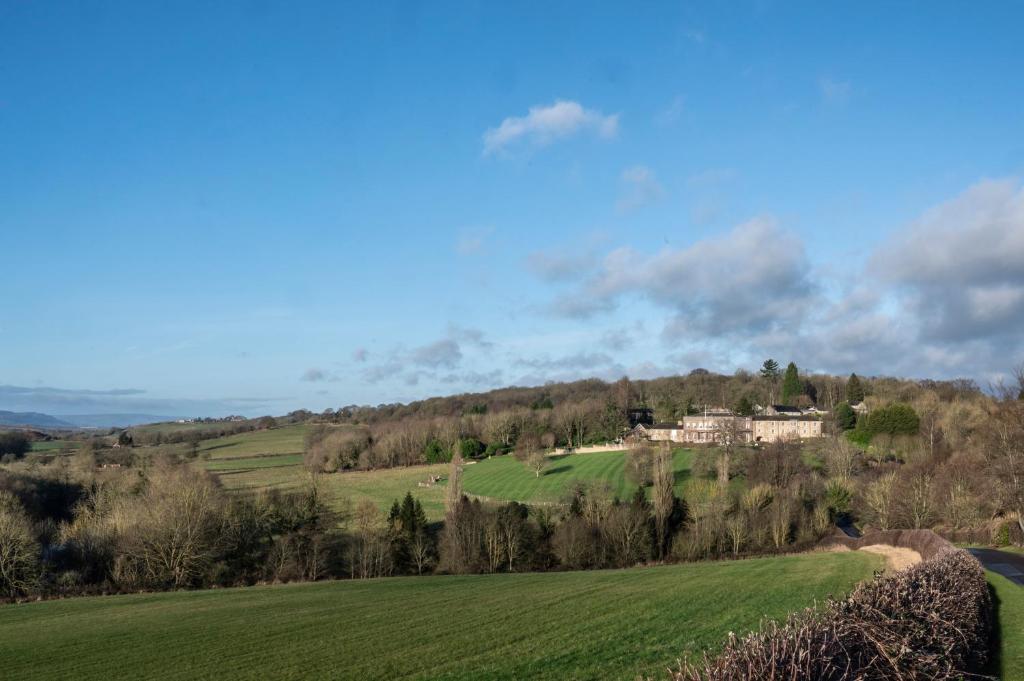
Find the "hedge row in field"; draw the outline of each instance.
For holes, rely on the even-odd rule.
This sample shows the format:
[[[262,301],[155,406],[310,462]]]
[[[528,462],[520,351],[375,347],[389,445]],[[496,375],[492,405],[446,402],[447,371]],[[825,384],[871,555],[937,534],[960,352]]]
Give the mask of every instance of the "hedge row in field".
[[[760,631],[741,639],[731,635],[722,653],[695,664],[684,663],[671,677],[675,681],[715,681],[759,679],[786,681],[904,679],[961,679],[984,666],[988,653],[992,605],[982,567],[969,553],[949,547],[914,567],[860,586],[843,600],[830,600],[823,609],[810,609],[793,615],[783,624],[767,622]]]

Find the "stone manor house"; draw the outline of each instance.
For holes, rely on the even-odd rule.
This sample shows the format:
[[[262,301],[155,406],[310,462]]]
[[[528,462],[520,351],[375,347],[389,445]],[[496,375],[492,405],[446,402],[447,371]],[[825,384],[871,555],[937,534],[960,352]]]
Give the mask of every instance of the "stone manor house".
[[[771,442],[783,440],[798,440],[822,437],[822,421],[818,415],[805,413],[796,408],[774,405],[764,410],[762,415],[740,416],[727,409],[705,409],[703,414],[687,416],[673,423],[638,423],[629,433],[628,438],[687,443],[714,443],[731,436],[742,442]]]

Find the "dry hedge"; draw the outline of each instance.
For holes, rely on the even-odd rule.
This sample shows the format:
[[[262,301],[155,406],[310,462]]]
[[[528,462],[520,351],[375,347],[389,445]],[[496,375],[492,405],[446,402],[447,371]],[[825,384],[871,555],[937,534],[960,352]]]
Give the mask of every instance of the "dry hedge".
[[[760,631],[741,639],[731,635],[722,653],[693,664],[685,663],[670,676],[675,681],[713,681],[761,679],[791,681],[960,679],[970,677],[986,663],[991,625],[991,600],[983,569],[975,559],[962,550],[947,548],[924,562],[887,578],[879,578],[858,587],[843,600],[829,600],[823,609],[808,609],[793,615],[783,624],[766,622]]]

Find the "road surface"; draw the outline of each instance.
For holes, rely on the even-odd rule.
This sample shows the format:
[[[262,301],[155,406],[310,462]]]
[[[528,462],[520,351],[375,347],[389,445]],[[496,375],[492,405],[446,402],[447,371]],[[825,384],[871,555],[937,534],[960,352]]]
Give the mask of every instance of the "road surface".
[[[1024,586],[1024,555],[992,549],[978,548],[971,548],[967,550],[981,562],[984,568],[1001,575],[1020,586]]]

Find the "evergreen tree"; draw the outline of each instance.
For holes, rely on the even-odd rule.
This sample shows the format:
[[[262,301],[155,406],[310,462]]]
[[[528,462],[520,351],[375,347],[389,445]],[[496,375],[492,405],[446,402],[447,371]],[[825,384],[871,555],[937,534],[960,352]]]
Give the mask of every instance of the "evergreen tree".
[[[856,427],[856,414],[847,402],[843,402],[836,408],[836,423],[838,428],[843,431],[851,430]]]
[[[760,375],[769,385],[769,394],[768,399],[769,403],[774,402],[774,390],[781,373],[778,362],[771,358],[765,360],[760,371]]]
[[[791,361],[786,369],[783,381],[781,399],[782,403],[788,405],[792,405],[797,397],[803,393],[803,386],[799,378],[797,366]]]
[[[856,374],[852,373],[846,385],[846,401],[851,405],[859,403],[863,401],[865,397],[865,392],[860,380]]]
[[[749,398],[745,394],[735,403],[733,410],[737,415],[744,416],[749,416],[753,414],[753,406]]]
[[[818,394],[816,386],[809,380],[804,380],[803,394],[808,397],[812,404],[817,404],[817,398]]]

